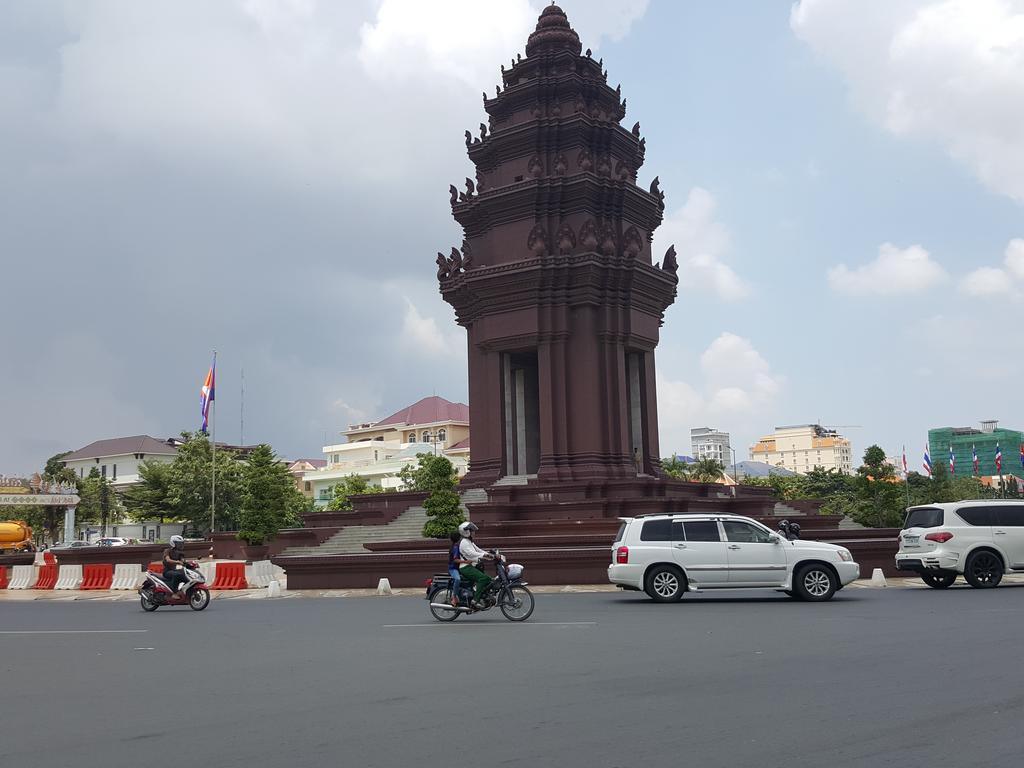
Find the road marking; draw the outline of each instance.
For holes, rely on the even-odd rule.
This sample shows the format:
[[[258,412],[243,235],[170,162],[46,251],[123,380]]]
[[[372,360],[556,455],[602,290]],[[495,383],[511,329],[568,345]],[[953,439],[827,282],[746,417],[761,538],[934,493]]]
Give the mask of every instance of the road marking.
[[[138,633],[145,633],[150,630],[144,629],[130,629],[128,630],[5,630],[0,630],[0,635],[24,635],[47,634],[115,634]]]
[[[598,623],[591,621],[589,622],[511,622],[526,626],[593,626]],[[382,625],[383,628],[407,628],[430,627],[441,627],[446,625],[444,623],[436,622],[435,623],[403,624]],[[490,622],[488,623],[477,623],[469,624],[463,623],[459,626],[469,626],[488,627],[507,626],[507,623]]]

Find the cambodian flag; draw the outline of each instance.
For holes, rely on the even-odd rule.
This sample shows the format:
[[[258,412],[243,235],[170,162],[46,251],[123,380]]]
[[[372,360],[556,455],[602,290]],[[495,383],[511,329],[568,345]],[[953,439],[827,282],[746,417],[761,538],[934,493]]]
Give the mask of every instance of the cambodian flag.
[[[905,446],[904,444],[902,455],[902,465],[904,477],[906,477],[908,473],[908,465]]]
[[[1020,460],[1022,468],[1024,468],[1024,444],[1023,442],[1020,446]]]
[[[972,443],[972,457],[973,471],[975,475],[979,474],[979,461],[976,450],[976,448]]]
[[[215,400],[215,376],[216,358],[215,356],[201,388],[201,404],[202,424],[201,431],[204,435],[208,433],[208,420],[211,403]]]
[[[923,467],[928,476],[931,477],[932,475],[932,463],[930,457],[929,450],[927,442],[924,449],[923,462]]]
[[[955,475],[955,456],[953,450],[952,445],[950,445],[949,450],[949,466],[951,475]]]
[[[995,461],[997,472],[1001,474],[1002,468],[1002,455],[1000,447],[997,441],[996,446]]]

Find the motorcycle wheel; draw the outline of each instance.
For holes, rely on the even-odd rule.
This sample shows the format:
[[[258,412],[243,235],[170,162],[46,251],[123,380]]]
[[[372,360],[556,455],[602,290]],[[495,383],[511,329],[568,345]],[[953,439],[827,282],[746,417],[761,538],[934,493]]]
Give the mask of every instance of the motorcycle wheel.
[[[143,592],[140,596],[140,603],[143,610],[147,612],[153,612],[159,607],[147,593]]]
[[[433,604],[438,603],[450,604],[452,597],[450,589],[437,589],[429,596],[430,611],[434,618],[443,622],[451,622],[458,618],[462,612],[453,609],[435,608]]]
[[[509,587],[499,601],[501,611],[506,618],[511,621],[524,621],[532,615],[534,608],[534,599],[532,593],[523,585],[514,585]]]
[[[196,611],[200,611],[206,608],[210,601],[210,595],[208,591],[199,589],[193,589],[189,596],[189,606]]]

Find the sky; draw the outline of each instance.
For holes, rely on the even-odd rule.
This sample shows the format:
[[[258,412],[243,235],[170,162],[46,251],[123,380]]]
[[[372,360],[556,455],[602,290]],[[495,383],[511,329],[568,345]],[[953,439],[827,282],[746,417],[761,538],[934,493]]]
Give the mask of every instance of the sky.
[[[379,419],[429,394],[466,401],[465,335],[437,291],[434,255],[462,241],[448,204],[448,185],[471,174],[462,134],[483,119],[480,91],[493,92],[501,66],[522,52],[543,4],[537,0],[255,0],[128,2],[9,0],[0,5],[0,320],[6,348],[0,360],[0,474],[37,471],[48,456],[104,438],[145,433],[161,438],[200,427],[199,390],[214,348],[218,351],[217,440],[241,439],[241,370],[245,378],[245,442],[269,441],[285,457],[314,457],[350,423]],[[842,426],[858,455],[871,442],[918,459],[929,428],[995,419],[1022,429],[1020,320],[1024,290],[1024,0],[564,0],[563,10],[628,100],[627,127],[639,119],[648,148],[639,184],[659,175],[668,208],[653,253],[675,244],[680,263],[680,296],[667,312],[657,355],[661,453],[690,453],[689,428],[708,425],[731,432],[738,457],[776,425],[813,422]]]

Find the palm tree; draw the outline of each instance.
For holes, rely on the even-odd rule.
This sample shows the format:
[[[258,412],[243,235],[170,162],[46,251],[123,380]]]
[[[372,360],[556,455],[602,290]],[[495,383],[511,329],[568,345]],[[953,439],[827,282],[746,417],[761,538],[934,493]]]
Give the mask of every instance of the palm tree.
[[[715,459],[711,458],[703,458],[698,460],[690,466],[689,471],[690,479],[696,482],[711,483],[715,483],[724,479],[725,475],[725,468],[723,464]]]
[[[670,477],[681,480],[689,480],[690,466],[687,462],[681,460],[675,453],[670,459],[663,459],[661,465],[663,472]]]

